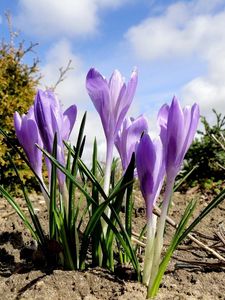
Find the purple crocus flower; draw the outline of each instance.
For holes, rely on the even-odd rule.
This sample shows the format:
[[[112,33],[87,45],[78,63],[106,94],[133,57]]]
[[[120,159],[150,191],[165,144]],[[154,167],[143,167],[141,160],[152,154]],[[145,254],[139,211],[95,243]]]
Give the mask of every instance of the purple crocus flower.
[[[42,147],[43,145],[35,119],[34,114],[34,108],[35,107],[31,106],[27,114],[23,114],[21,117],[18,112],[14,112],[14,124],[16,135],[27,156],[30,163],[32,167],[40,179],[42,180],[42,152],[37,148],[35,144],[37,144]]]
[[[136,148],[136,163],[138,178],[139,178],[141,191],[146,203],[147,213],[147,219],[152,218],[153,207],[156,201],[161,189],[164,177],[165,171],[163,156],[163,146],[161,141],[159,138],[152,140],[149,135],[145,133],[142,137]]]
[[[171,179],[175,177],[179,171],[185,155],[192,142],[197,129],[198,124],[200,115],[199,111],[199,107],[196,103],[191,107],[187,106],[183,109],[182,109],[178,100],[174,97],[170,106],[165,104],[160,110],[158,116],[158,122],[161,128],[160,135],[164,146],[165,152],[166,169],[167,175]]]
[[[125,85],[124,79],[119,71],[117,70],[114,71],[109,81],[108,81],[96,70],[93,68],[88,71],[86,82],[86,86],[90,97],[94,105],[100,116],[107,141],[112,139],[115,140],[117,133],[120,128],[133,99],[137,84],[137,71],[135,70],[132,72],[130,81]]]
[[[145,254],[143,274],[143,282],[148,285],[150,278],[151,270],[153,262],[154,248],[154,244],[156,228],[156,217],[153,213],[153,208],[159,195],[162,185],[164,179],[165,169],[164,161],[163,156],[163,146],[160,137],[152,141],[149,135],[145,133],[142,137],[139,143],[136,148],[136,163],[138,178],[139,178],[141,191],[146,203],[147,227],[147,241],[146,245]]]
[[[108,194],[110,185],[110,177],[114,143],[118,132],[120,128],[133,99],[137,84],[137,71],[135,70],[132,72],[131,77],[126,86],[124,79],[118,70],[114,71],[109,81],[108,81],[96,70],[93,68],[89,70],[86,79],[86,87],[90,97],[94,105],[100,116],[106,138],[107,144],[106,163],[104,185],[104,190],[106,194]]]
[[[57,98],[52,91],[46,91],[38,90],[35,100],[34,105],[34,111],[35,117],[43,142],[44,147],[50,154],[52,151],[53,143],[55,134],[57,134],[57,158],[60,163],[65,164],[64,147],[63,140],[68,140],[70,134],[75,122],[77,113],[77,109],[75,105],[70,106],[63,114],[62,108]],[[58,176],[59,184],[62,189],[65,181],[65,177],[63,173],[59,171]],[[46,159],[49,173],[50,176],[51,165],[50,162]]]
[[[157,222],[157,231],[154,242],[154,256],[151,257],[152,261],[151,274],[149,278],[149,285],[148,289],[151,295],[153,284],[158,273],[163,245],[163,238],[165,227],[166,219],[171,198],[173,191],[173,187],[175,178],[181,167],[185,155],[195,135],[199,119],[199,107],[196,103],[191,107],[186,107],[182,109],[178,100],[174,97],[170,106],[165,104],[160,110],[158,116],[158,122],[161,128],[160,135],[163,146],[163,161],[165,161],[166,177],[166,185],[161,210],[161,214]]]
[[[126,118],[123,122],[121,127],[118,133],[115,141],[115,145],[120,155],[122,163],[122,167],[124,171],[126,170],[130,162],[132,154],[135,150],[136,145],[140,139],[142,133],[148,131],[148,122],[146,118],[142,115],[135,119],[133,118]]]

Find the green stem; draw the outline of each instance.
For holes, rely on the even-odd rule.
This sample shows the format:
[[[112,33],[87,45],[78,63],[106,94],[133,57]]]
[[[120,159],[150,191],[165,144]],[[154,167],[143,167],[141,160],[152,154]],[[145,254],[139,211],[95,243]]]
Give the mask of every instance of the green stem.
[[[103,188],[106,195],[108,195],[109,191],[110,183],[111,172],[111,168],[113,156],[113,146],[114,144],[112,139],[109,139],[109,141],[107,141],[107,145],[106,162],[105,172],[104,181],[104,188]]]
[[[156,236],[154,244],[154,254],[152,270],[149,285],[150,290],[152,285],[153,284],[158,272],[160,263],[161,254],[163,246],[163,239],[166,220],[167,215],[171,197],[173,191],[173,187],[175,178],[171,178],[173,179],[167,179],[166,188],[164,197],[160,216],[157,223],[157,229]]]
[[[147,225],[147,242],[145,252],[144,265],[143,274],[143,278],[142,280],[145,285],[148,285],[149,283],[151,272],[153,260],[154,250],[154,244],[156,225],[157,217],[152,212],[152,214],[149,219]]]
[[[106,162],[105,172],[104,181],[104,186],[103,188],[106,195],[108,196],[109,192],[110,185],[111,169],[112,162],[113,158],[113,145],[114,147],[113,139],[111,138],[107,141],[107,145]],[[105,221],[103,219],[102,223],[102,227],[104,236],[106,236],[107,229],[107,225]],[[106,210],[106,214],[110,219],[111,212],[109,208],[107,206]]]

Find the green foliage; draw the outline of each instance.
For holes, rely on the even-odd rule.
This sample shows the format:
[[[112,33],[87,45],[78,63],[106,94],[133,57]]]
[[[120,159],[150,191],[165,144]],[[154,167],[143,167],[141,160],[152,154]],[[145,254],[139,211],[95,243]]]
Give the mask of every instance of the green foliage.
[[[15,139],[15,135],[13,123],[13,115],[16,110],[21,114],[26,113],[28,109],[32,104],[39,78],[38,75],[38,66],[37,68],[38,61],[34,60],[32,64],[28,65],[23,62],[24,58],[33,50],[34,44],[32,44],[27,48],[24,47],[24,43],[19,43],[19,46],[14,46],[13,41],[14,35],[10,30],[10,42],[1,41],[0,50],[0,127],[13,139]],[[15,189],[18,182],[16,175],[7,156],[9,154],[14,157],[16,166],[20,171],[21,177],[28,187],[34,183],[32,174],[20,159],[18,155],[5,143],[2,136],[0,136],[0,184],[11,187],[11,191]]]
[[[16,203],[16,199],[4,187],[0,185],[0,195],[4,196],[17,213],[20,218],[38,244],[38,249],[41,249],[47,264],[50,266],[62,266],[67,269],[85,269],[88,265],[105,267],[113,271],[115,266],[121,263],[126,263],[133,266],[136,276],[140,281],[140,267],[136,254],[136,250],[131,241],[131,230],[132,200],[131,195],[134,178],[135,159],[134,154],[124,175],[119,180],[113,179],[114,185],[110,190],[109,195],[106,195],[99,182],[102,182],[104,175],[97,159],[97,145],[94,141],[93,154],[91,171],[81,159],[82,153],[84,148],[85,138],[83,135],[86,117],[86,113],[82,120],[77,141],[75,148],[66,143],[65,144],[68,151],[66,167],[61,164],[57,161],[57,134],[55,137],[51,154],[39,147],[46,157],[52,162],[51,177],[49,184],[49,192],[45,189],[45,185],[42,182],[43,193],[48,209],[49,232],[45,233],[34,210],[25,186],[21,180],[20,175],[12,159],[11,160],[19,181],[27,206],[29,214],[29,219],[23,212],[20,206]],[[57,173],[60,169],[66,176],[66,183],[61,191],[57,183]],[[121,215],[123,202],[126,194],[126,211],[125,220],[127,220],[125,226]],[[57,246],[57,251],[53,251],[48,247],[52,243]],[[4,135],[7,141],[7,136],[4,131],[0,128],[0,133]],[[20,154],[19,148],[13,145],[15,150]],[[89,253],[92,248],[92,255],[91,260]],[[110,214],[107,213],[107,207],[110,211]],[[25,159],[29,167],[29,162]]]
[[[185,181],[184,185],[188,187],[193,186],[199,184],[202,189],[210,190],[215,188],[215,184],[217,190],[220,191],[220,186],[221,180],[225,180],[225,174],[224,170],[225,164],[225,151],[220,144],[224,144],[223,137],[225,134],[225,117],[213,110],[216,117],[216,121],[214,125],[209,124],[205,117],[201,117],[201,121],[203,125],[203,130],[198,132],[198,136],[192,144],[185,157],[184,167],[182,171],[180,176],[183,176],[194,168],[195,168]],[[216,138],[219,142],[214,139]]]

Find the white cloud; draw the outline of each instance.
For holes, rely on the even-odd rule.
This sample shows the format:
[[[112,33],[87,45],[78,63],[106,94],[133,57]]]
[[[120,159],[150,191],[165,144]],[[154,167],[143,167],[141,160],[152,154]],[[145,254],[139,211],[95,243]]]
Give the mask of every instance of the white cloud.
[[[126,35],[126,40],[133,49],[136,56],[144,61],[152,62],[162,60],[165,62],[170,61],[181,60],[187,58],[190,60],[193,58],[200,63],[205,65],[206,71],[204,75],[200,73],[198,77],[185,84],[181,89],[180,93],[185,102],[190,104],[194,101],[199,102],[202,114],[207,114],[211,113],[211,109],[214,108],[225,112],[225,14],[224,1],[219,0],[215,1],[205,0],[188,1],[178,2],[169,6],[159,15],[146,19],[138,25],[131,28]]]
[[[19,3],[20,10],[19,14],[15,19],[15,24],[24,32],[40,36],[51,37],[64,34],[68,36],[72,36],[81,35],[94,32],[98,23],[98,20],[96,14],[96,3],[90,0],[84,0],[80,1],[68,0],[61,1],[51,0],[20,0]]]
[[[134,50],[137,56],[145,60],[152,60],[164,58],[170,58],[174,56],[183,56],[195,54],[199,54],[199,50],[204,51],[204,47],[216,42],[222,36],[224,43],[225,35],[223,29],[225,25],[224,10],[220,13],[213,12],[219,4],[218,1],[204,1],[204,7],[203,5],[203,1],[195,1],[185,2],[178,2],[167,7],[166,11],[160,15],[155,17],[151,17],[145,20],[138,25],[130,28],[126,35],[126,38]]]
[[[19,14],[14,17],[14,21],[18,28],[24,32],[29,34],[36,35],[40,37],[55,37],[61,35],[69,37],[80,36],[85,36],[88,34],[96,33],[99,23],[99,10],[107,8],[116,8],[124,4],[127,0],[120,1],[118,0],[84,0],[80,1],[74,0],[66,0],[62,1],[58,0],[19,0]]]
[[[186,84],[181,88],[181,96],[185,101],[185,103],[189,104],[195,101],[200,105],[201,114],[205,116],[210,117],[212,112],[212,108],[215,108],[217,112],[221,112],[225,116],[225,47],[223,53],[213,53],[208,59],[208,70],[206,74],[202,76],[195,78]]]
[[[46,63],[41,67],[41,72],[43,75],[41,82],[42,87],[51,87],[56,83],[59,78],[59,68],[65,68],[70,60],[72,61],[71,65],[71,69],[65,75],[65,79],[57,86],[56,91],[60,98],[66,106],[70,105],[74,103],[82,103],[87,102],[88,97],[85,88],[85,78],[86,74],[82,68],[82,63],[81,59],[77,55],[73,53],[70,42],[64,38],[52,46],[46,54],[45,59]]]

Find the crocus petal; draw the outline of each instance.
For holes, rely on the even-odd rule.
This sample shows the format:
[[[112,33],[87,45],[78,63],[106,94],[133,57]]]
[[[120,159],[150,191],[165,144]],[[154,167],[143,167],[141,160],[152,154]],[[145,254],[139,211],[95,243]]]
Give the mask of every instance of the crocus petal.
[[[165,147],[166,147],[167,131],[167,125],[169,110],[169,105],[165,104],[160,109],[157,118],[157,122],[160,127],[160,137],[164,146]]]
[[[38,91],[35,98],[34,105],[34,112],[36,121],[46,150],[51,153],[52,152],[52,148],[54,137],[54,131],[52,127],[52,120],[51,105],[52,99],[47,97],[49,94],[44,92],[40,90],[38,90]]]
[[[147,132],[148,130],[148,123],[147,119],[143,116],[139,116],[137,119],[133,120],[130,126],[128,127],[127,132],[127,142],[126,144],[129,155],[132,155],[133,151],[134,152],[136,144],[140,140],[142,133]]]
[[[183,159],[185,155],[193,140],[196,132],[200,116],[199,106],[196,104],[195,104],[191,107],[190,116],[190,122],[191,123],[187,124],[188,130],[184,145],[181,153],[181,157],[182,155]]]
[[[115,128],[115,133],[116,135],[121,125],[133,100],[137,85],[138,79],[138,74],[136,69],[132,72],[131,77],[126,87],[124,85],[122,88],[123,93],[121,93],[119,98],[118,99],[118,103],[116,107],[116,112],[117,120]]]
[[[115,140],[115,144],[121,158],[123,170],[125,171],[129,164],[131,159],[132,154],[135,150],[136,144],[140,139],[142,133],[148,131],[148,124],[147,119],[143,116],[142,115],[135,119],[129,118],[125,119],[119,131]]]
[[[109,100],[109,90],[107,82],[100,73],[93,68],[88,72],[86,79],[86,87],[90,97],[96,109],[100,115],[101,117],[102,111],[102,106],[108,102]]]
[[[111,110],[114,111],[112,110],[116,107],[117,101],[121,93],[121,90],[124,85],[124,80],[121,74],[118,70],[115,70],[112,75],[109,81],[109,89],[111,101]]]
[[[89,71],[86,78],[86,87],[89,95],[94,105],[100,116],[103,126],[103,127],[106,137],[108,136],[108,125],[110,113],[110,100],[108,83],[107,82],[100,73],[93,68],[89,70]]]
[[[178,100],[174,97],[170,106],[166,105],[161,108],[158,115],[158,122],[161,128],[160,135],[162,141],[164,146],[164,155],[166,163],[167,176],[174,179],[180,169],[185,155],[194,137],[197,127],[199,119],[199,108],[197,104],[195,104],[191,107],[186,106],[183,111]]]
[[[174,97],[171,104],[168,116],[167,133],[167,139],[166,164],[166,168],[172,170],[173,168],[175,173],[178,166],[180,163],[180,159],[179,155],[181,151],[180,151],[183,144],[184,136],[184,119],[183,112],[179,103],[175,97]]]
[[[21,117],[17,111],[14,113],[14,125],[17,137],[18,137],[18,136],[20,133],[22,121]]]
[[[69,138],[71,132],[76,120],[77,113],[77,109],[76,105],[71,105],[63,114],[63,122],[62,135],[62,139],[67,141]]]
[[[29,160],[34,169],[40,178],[42,178],[42,152],[37,148],[36,144],[38,144],[41,148],[42,146],[42,141],[41,141],[37,126],[36,122],[34,120],[30,119],[29,118],[26,125],[27,127],[27,140],[37,141],[35,142],[37,143],[27,143],[27,151],[26,151],[29,158]]]
[[[129,127],[132,123],[130,118],[126,118],[122,124],[122,125],[119,131],[115,140],[115,145],[118,151],[121,158],[121,159],[123,170],[125,170],[127,165],[127,151],[126,147],[127,143],[126,144],[127,138],[127,131]]]

